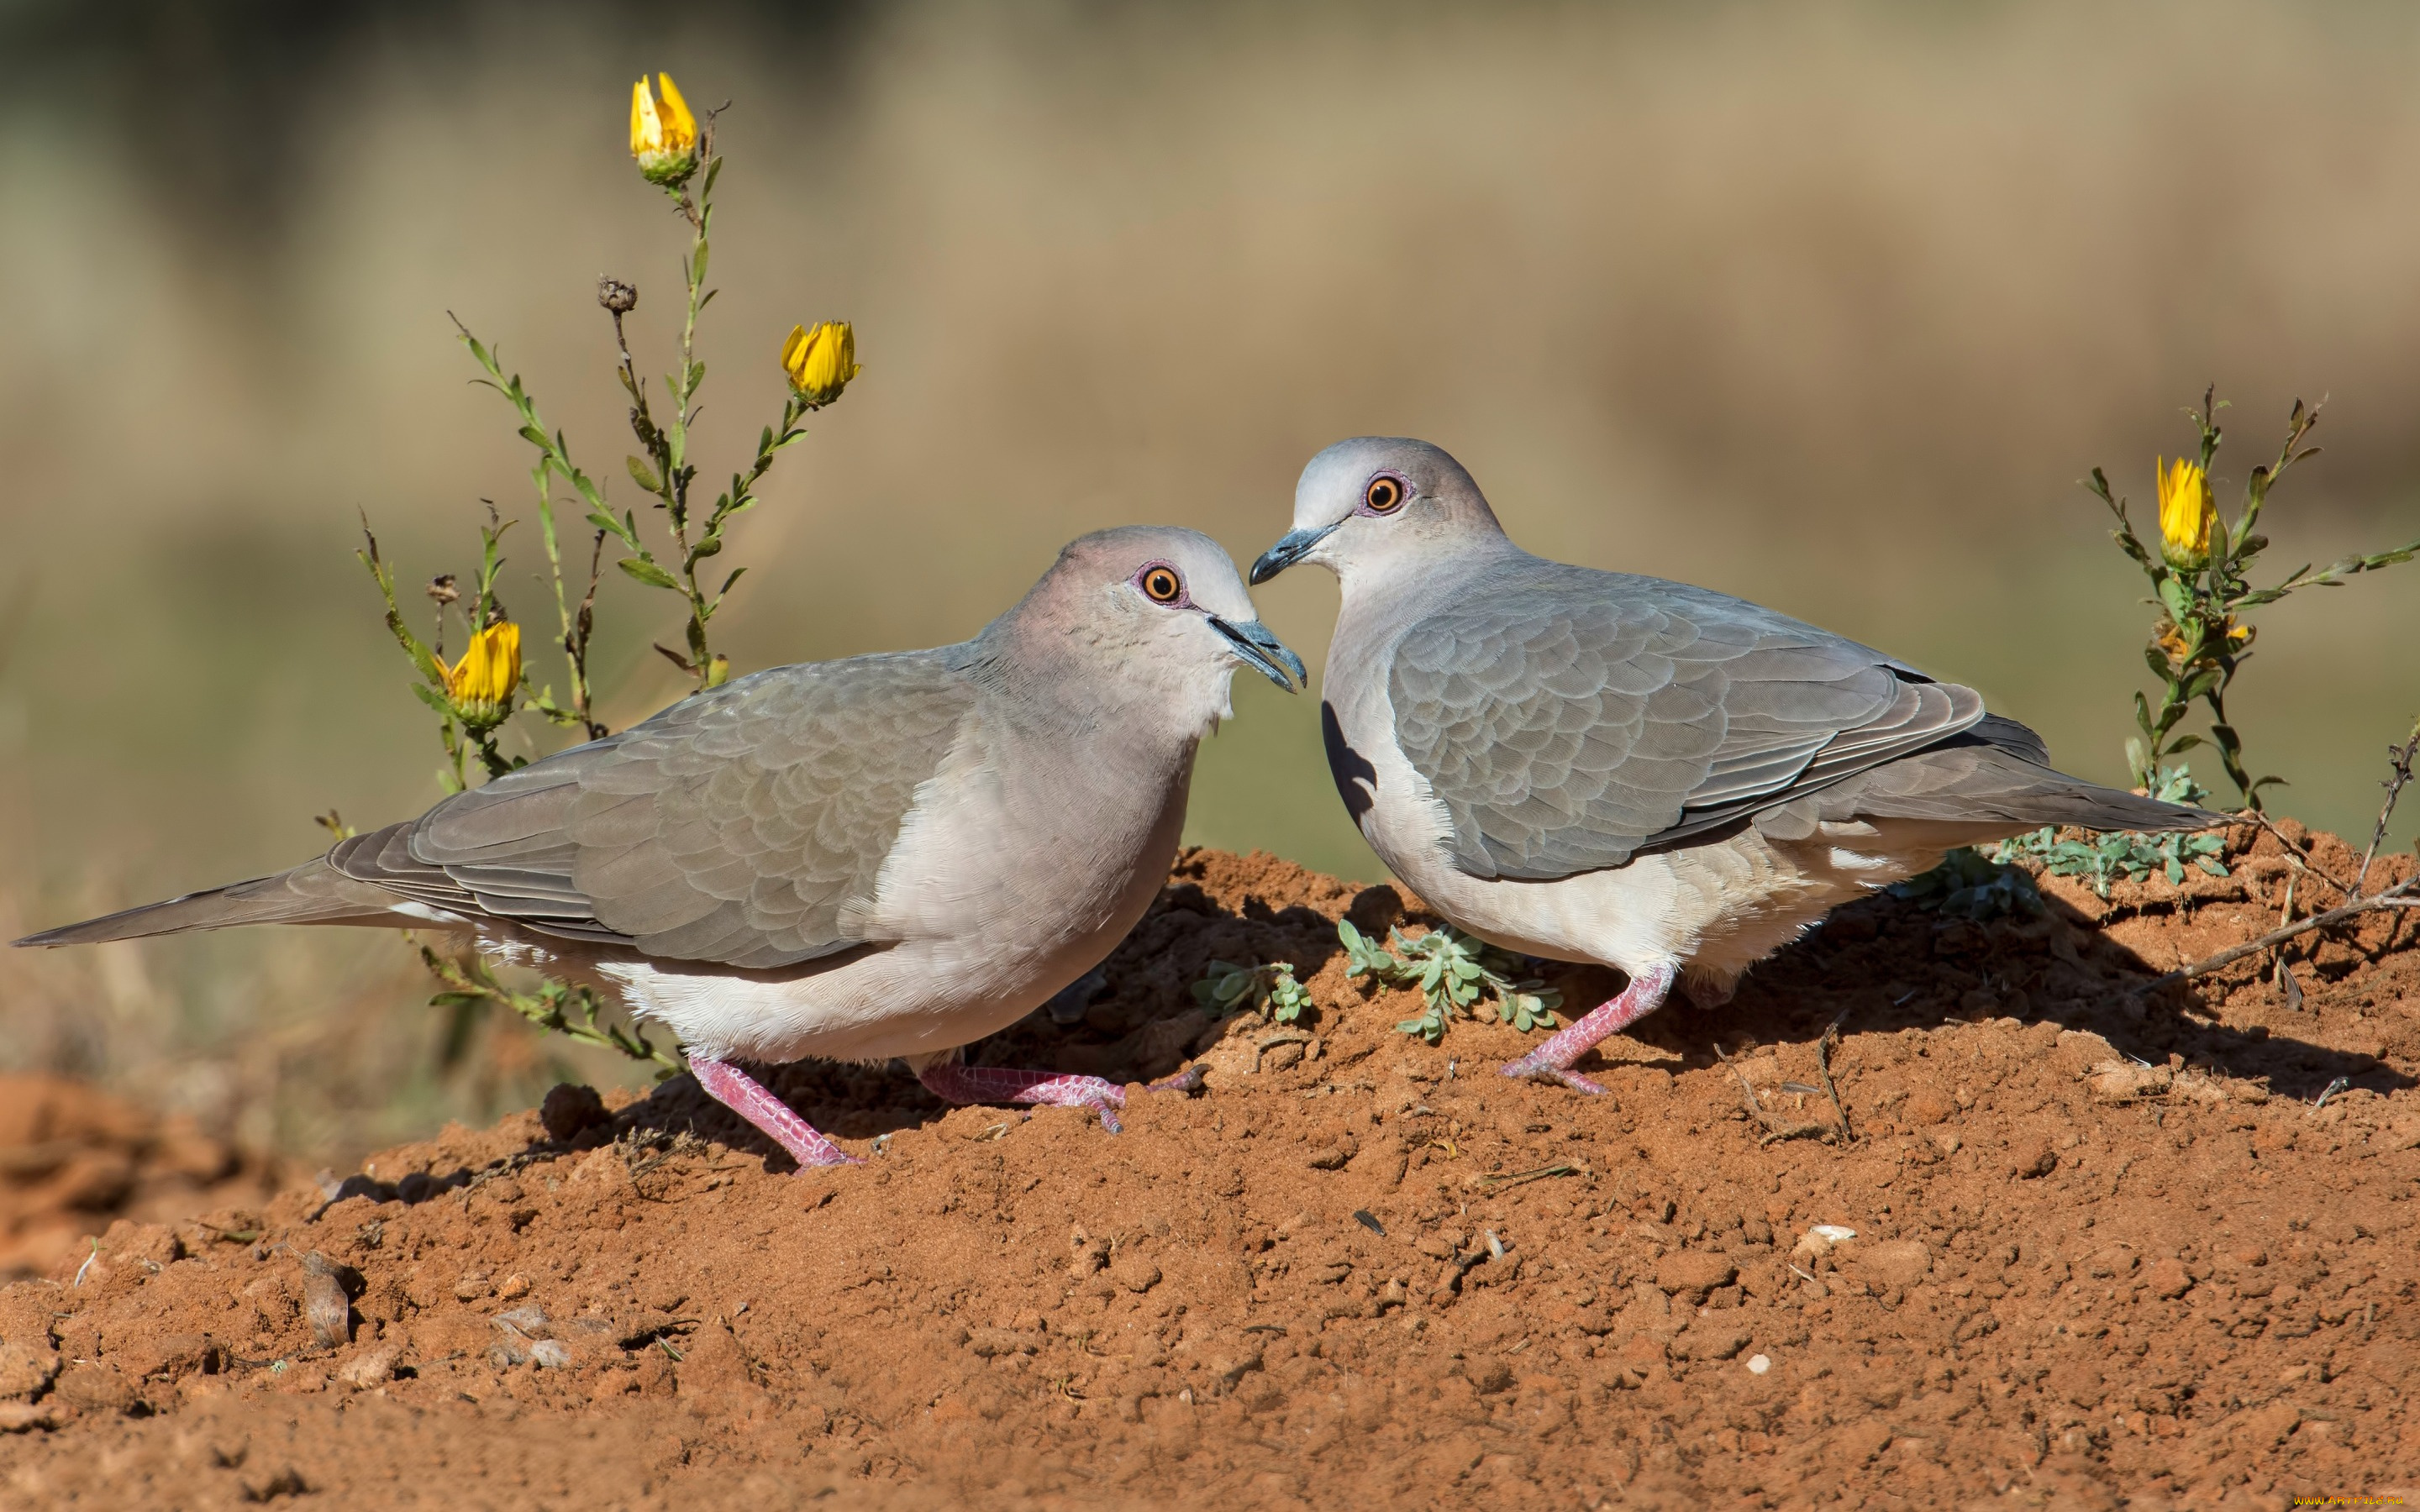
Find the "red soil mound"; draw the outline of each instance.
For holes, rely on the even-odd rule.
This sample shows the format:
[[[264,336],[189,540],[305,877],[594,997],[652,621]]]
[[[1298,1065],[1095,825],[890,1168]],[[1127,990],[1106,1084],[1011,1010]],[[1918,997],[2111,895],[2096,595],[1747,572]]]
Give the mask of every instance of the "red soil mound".
[[[2297,1008],[2246,964],[2212,985],[2134,995],[2153,974],[2272,924],[2288,873],[2307,903],[2350,858],[2325,836],[2304,856],[2265,837],[2228,878],[2087,891],[2054,881],[2048,916],[1962,920],[1888,897],[1858,904],[1755,972],[1725,1011],[1669,1010],[1607,1048],[1605,1100],[1495,1074],[1522,1036],[1465,1021],[1434,1048],[1394,1031],[1417,999],[1346,981],[1333,919],[1382,926],[1402,903],[1264,857],[1192,853],[1077,1025],[1036,1016],[981,1048],[981,1058],[1150,1076],[1197,1054],[1211,1067],[1205,1096],[1136,1096],[1119,1138],[1072,1112],[944,1111],[905,1076],[873,1068],[790,1067],[776,1085],[868,1164],[798,1175],[681,1078],[584,1126],[579,1100],[381,1154],[334,1195],[306,1190],[173,1224],[117,1224],[77,1285],[75,1254],[0,1297],[1,1472],[13,1504],[223,1507],[288,1493],[378,1506],[779,1507],[797,1505],[1581,1506],[2278,1505],[2294,1493],[2412,1492],[2420,1465],[2420,920],[2378,915],[2301,962]],[[1301,1027],[1207,1020],[1187,991],[1211,958],[1294,961],[1320,1006]],[[1559,985],[1583,1007],[1615,980],[1575,969]]]
[[[182,1217],[221,1203],[266,1198],[279,1188],[285,1172],[202,1133],[188,1119],[163,1119],[85,1086],[54,1078],[0,1074],[0,1281],[47,1274],[92,1255],[90,1239],[117,1218],[154,1223]]]

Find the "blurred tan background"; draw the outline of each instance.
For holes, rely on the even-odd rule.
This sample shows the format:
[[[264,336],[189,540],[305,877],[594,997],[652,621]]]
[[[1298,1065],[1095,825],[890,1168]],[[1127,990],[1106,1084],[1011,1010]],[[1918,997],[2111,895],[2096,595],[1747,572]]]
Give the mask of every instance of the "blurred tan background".
[[[484,6],[13,0],[0,6],[0,925],[9,933],[291,863],[321,845],[313,812],[380,822],[432,801],[436,744],[351,553],[365,509],[409,583],[472,565],[481,496],[527,517],[526,451],[451,337],[449,309],[496,343],[599,477],[628,450],[593,284],[601,271],[637,281],[643,365],[662,372],[677,304],[679,229],[623,151],[629,80],[668,68],[698,105],[727,100],[703,438],[708,479],[729,470],[780,402],[775,347],[794,319],[852,317],[866,373],[784,463],[734,550],[757,567],[717,626],[740,668],[963,638],[1013,598],[1074,533],[1132,519],[1198,524],[1246,561],[1286,527],[1295,473],[1326,441],[1369,431],[1429,437],[1470,465],[1517,539],[1545,555],[1684,579],[1760,599],[1978,686],[2081,774],[2118,779],[2147,609],[2080,479],[2097,462],[2148,512],[2152,457],[2191,442],[2180,410],[2212,379],[2232,400],[2222,501],[2275,445],[2289,399],[2330,395],[2319,457],[2272,502],[2274,570],[2420,536],[2420,11],[2379,4],[1493,6]],[[282,931],[0,960],[0,1065],[75,1071],[316,1159],[528,1099],[558,1070],[556,1047],[492,1031],[464,1072],[440,1073],[425,983],[392,936]],[[2420,711],[2420,563],[2270,610],[2235,700],[2254,765],[2290,779],[2275,804],[2322,825],[2366,832],[2387,743]],[[1374,878],[1320,763],[1315,706],[1247,678],[1196,784],[1192,836]],[[618,727],[675,691],[644,642],[677,631],[661,595],[606,585],[606,712]],[[1335,597],[1330,580],[1297,572],[1260,593],[1264,615],[1317,667]],[[538,621],[534,518],[516,536],[506,602]]]

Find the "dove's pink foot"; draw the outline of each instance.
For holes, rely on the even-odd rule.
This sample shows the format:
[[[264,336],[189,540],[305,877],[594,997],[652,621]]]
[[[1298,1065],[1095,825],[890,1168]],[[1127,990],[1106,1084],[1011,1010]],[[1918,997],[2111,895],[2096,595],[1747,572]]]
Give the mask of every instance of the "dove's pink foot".
[[[947,1102],[959,1104],[1007,1103],[1088,1108],[1097,1113],[1105,1130],[1112,1134],[1121,1132],[1115,1111],[1125,1103],[1125,1088],[1101,1077],[991,1067],[970,1067],[954,1060],[931,1063],[917,1072],[922,1084]],[[1202,1085],[1200,1068],[1189,1067],[1182,1072],[1148,1085],[1146,1090],[1192,1092]]]
[[[690,1071],[706,1092],[785,1149],[803,1167],[861,1163],[861,1159],[846,1153],[758,1082],[729,1063],[691,1057]]]
[[[1590,1095],[1604,1095],[1603,1086],[1569,1069],[1585,1054],[1603,1040],[1622,1031],[1661,1006],[1676,977],[1676,967],[1666,964],[1634,976],[1621,993],[1557,1033],[1532,1052],[1501,1067],[1502,1074],[1514,1077],[1540,1076],[1552,1079]]]

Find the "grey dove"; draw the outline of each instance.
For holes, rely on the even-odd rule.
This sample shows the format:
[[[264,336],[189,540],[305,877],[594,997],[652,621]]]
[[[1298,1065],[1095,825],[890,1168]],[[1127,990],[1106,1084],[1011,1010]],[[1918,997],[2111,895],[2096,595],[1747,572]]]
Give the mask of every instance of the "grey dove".
[[[1211,539],[1189,530],[1133,527],[1078,539],[1019,603],[961,645],[771,669],[693,696],[621,733],[539,761],[287,872],[36,934],[18,945],[63,946],[270,921],[464,931],[496,955],[600,984],[679,1038],[701,1086],[809,1166],[852,1159],[734,1063],[902,1058],[943,1099],[1091,1106],[1113,1133],[1123,1089],[1097,1077],[963,1066],[958,1049],[1019,1019],[1100,962],[1140,918],[1175,857],[1198,743],[1230,712],[1230,677],[1240,663],[1293,691],[1303,664],[1261,625],[1233,563]]]
[[[1512,543],[1469,473],[1440,448],[1414,440],[1366,437],[1331,445],[1308,463],[1296,489],[1293,529],[1254,563],[1254,585],[1300,562],[1327,567],[1341,581],[1341,606],[1323,679],[1323,727],[1331,771],[1347,809],[1376,853],[1436,913],[1479,938],[1534,956],[1617,966],[1629,980],[1622,992],[1503,1070],[1603,1091],[1572,1067],[1590,1047],[1657,1009],[1675,983],[1703,1006],[1727,1001],[1740,974],[1843,903],[1935,866],[1947,850],[2054,825],[2137,831],[2203,827],[2217,816],[2080,780],[2052,770],[2041,740],[2023,724],[1989,714],[1973,689],[1936,680],[1886,655],[1744,600],[1684,584],[1543,561]]]

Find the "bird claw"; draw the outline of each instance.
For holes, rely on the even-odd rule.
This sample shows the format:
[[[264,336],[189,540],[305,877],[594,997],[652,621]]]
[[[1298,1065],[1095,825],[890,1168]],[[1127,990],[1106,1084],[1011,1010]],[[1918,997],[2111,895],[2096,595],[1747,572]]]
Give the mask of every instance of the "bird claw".
[[[1176,1073],[1146,1085],[1146,1090],[1154,1092],[1176,1092],[1188,1096],[1198,1093],[1203,1089],[1205,1083],[1204,1067],[1196,1062]]]
[[[1607,1090],[1603,1085],[1566,1067],[1558,1065],[1533,1055],[1509,1063],[1500,1068],[1501,1073],[1509,1077],[1527,1078],[1557,1082],[1573,1089],[1592,1096],[1606,1096]]]

